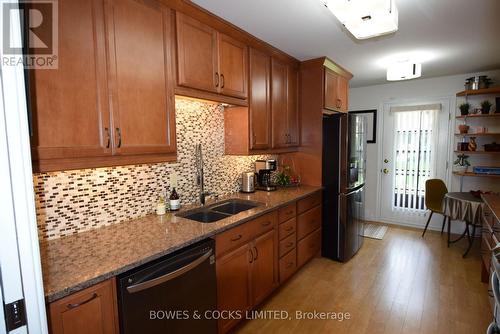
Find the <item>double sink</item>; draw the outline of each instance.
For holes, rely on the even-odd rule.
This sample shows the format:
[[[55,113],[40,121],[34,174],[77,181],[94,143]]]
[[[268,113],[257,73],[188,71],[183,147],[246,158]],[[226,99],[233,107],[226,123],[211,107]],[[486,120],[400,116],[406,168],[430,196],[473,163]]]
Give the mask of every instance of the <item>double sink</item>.
[[[212,223],[222,219],[226,218],[262,205],[262,203],[247,200],[235,199],[229,199],[211,205],[196,209],[191,210],[177,214],[177,216],[183,218],[192,220],[203,223]]]

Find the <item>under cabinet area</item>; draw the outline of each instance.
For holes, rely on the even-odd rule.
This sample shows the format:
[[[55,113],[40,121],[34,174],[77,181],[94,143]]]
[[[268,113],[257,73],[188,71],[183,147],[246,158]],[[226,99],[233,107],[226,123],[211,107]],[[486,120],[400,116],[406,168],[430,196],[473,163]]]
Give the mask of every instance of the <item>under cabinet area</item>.
[[[59,68],[54,70],[30,70],[29,80],[32,120],[32,152],[35,170],[39,172],[59,170],[175,160],[176,155],[174,95],[172,81],[172,46],[171,11],[159,2],[130,0],[59,1]]]
[[[102,334],[115,334],[119,333],[118,326],[117,299],[116,292],[115,279],[113,278],[58,300],[49,304],[48,308],[49,326],[51,334],[85,334],[89,333]]]

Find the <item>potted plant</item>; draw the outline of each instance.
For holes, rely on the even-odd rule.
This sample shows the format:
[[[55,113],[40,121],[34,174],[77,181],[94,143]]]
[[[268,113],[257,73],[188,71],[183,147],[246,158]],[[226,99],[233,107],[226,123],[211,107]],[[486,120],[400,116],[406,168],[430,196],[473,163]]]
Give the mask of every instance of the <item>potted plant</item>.
[[[484,114],[489,114],[492,104],[489,100],[484,100],[486,101],[481,102],[481,109],[482,107],[481,113]]]
[[[459,154],[454,162],[454,171],[457,172],[462,173],[466,172],[469,166],[470,166],[470,162],[468,160],[469,156],[463,154]]]
[[[468,103],[464,103],[460,105],[459,108],[462,116],[465,116],[469,114],[470,104]]]

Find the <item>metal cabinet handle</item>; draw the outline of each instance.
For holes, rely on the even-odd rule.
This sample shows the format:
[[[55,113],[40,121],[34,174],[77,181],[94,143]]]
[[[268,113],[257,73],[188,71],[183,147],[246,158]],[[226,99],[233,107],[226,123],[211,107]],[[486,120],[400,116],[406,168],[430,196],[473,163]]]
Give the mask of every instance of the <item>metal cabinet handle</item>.
[[[127,287],[127,291],[130,293],[134,293],[153,287],[171,280],[197,267],[201,264],[206,260],[211,257],[213,252],[214,251],[210,250],[195,260],[188,264],[178,269],[166,274],[156,278],[140,283],[133,285]]]
[[[220,75],[221,83],[221,88],[224,88],[225,85],[224,76],[223,74]]]
[[[116,130],[118,137],[118,143],[117,147],[120,148],[122,144],[121,128],[120,130],[120,128],[116,128]]]
[[[288,262],[286,266],[286,268],[289,268],[293,266],[293,262]]]
[[[256,137],[255,133],[252,133],[252,141],[255,146],[256,143]]]
[[[107,128],[104,129],[107,135],[107,143],[106,148],[110,148],[110,133],[109,128],[105,127]]]
[[[230,240],[234,242],[235,241],[237,241],[241,239],[242,237],[242,235],[241,234],[237,235],[237,236],[230,239]]]
[[[287,248],[291,247],[291,245],[292,247],[294,243],[293,242],[289,242],[284,246]]]
[[[292,231],[293,230],[293,226],[289,226],[291,227],[288,227],[284,230],[287,232]]]
[[[249,263],[253,263],[254,259],[253,248],[250,248],[248,252],[249,252],[250,257],[249,259]]]
[[[260,224],[263,226],[269,226],[271,223],[271,221],[267,221]]]
[[[258,250],[254,245],[253,249],[255,250],[255,255],[253,261],[254,259],[254,261],[258,259]]]
[[[85,304],[89,302],[98,297],[98,295],[97,293],[93,293],[93,295],[91,297],[84,301],[79,303],[73,303],[67,304],[67,308],[69,309],[73,309]]]
[[[285,213],[288,215],[293,214],[294,211],[292,210],[290,210]]]
[[[217,71],[215,74],[215,81],[216,79],[215,87],[219,87],[219,75]]]

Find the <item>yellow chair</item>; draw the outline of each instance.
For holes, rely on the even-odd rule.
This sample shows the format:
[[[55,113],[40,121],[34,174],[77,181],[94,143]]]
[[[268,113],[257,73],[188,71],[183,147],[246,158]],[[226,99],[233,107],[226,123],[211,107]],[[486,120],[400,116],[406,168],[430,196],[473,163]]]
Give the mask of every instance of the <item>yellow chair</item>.
[[[444,230],[447,218],[442,210],[442,206],[443,200],[448,190],[444,182],[440,179],[430,179],[426,181],[425,188],[425,203],[426,207],[430,210],[430,214],[421,237],[424,237],[429,224],[434,213],[438,213],[444,216],[442,228],[441,233],[442,234]],[[447,224],[450,224],[449,220]]]

